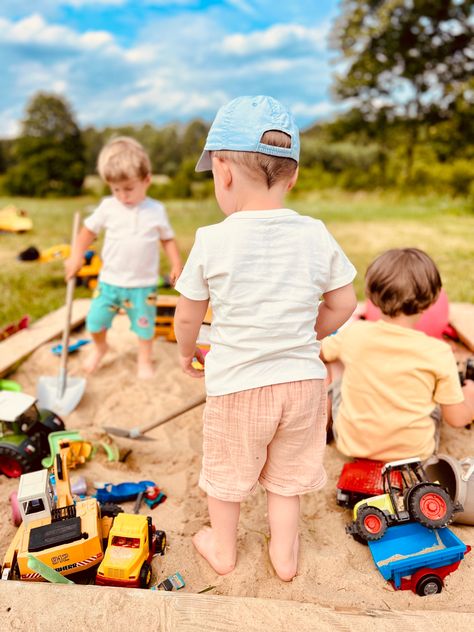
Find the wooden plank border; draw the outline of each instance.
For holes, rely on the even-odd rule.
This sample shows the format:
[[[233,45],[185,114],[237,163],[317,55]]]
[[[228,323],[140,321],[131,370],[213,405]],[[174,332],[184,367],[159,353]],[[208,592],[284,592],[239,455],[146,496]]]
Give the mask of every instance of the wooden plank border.
[[[75,632],[82,630],[125,632],[132,630],[148,630],[163,632],[279,632],[330,632],[341,630],[349,632],[410,632],[446,632],[465,632],[472,624],[473,611],[456,612],[441,610],[418,610],[396,611],[389,609],[351,608],[331,608],[315,604],[272,599],[221,596],[106,587],[4,581],[0,583],[0,619],[4,630],[25,630],[47,632]]]
[[[26,329],[21,330],[8,338],[0,342],[0,378],[11,372],[37,348],[61,334],[64,328],[65,315],[65,308],[64,306],[52,312],[35,322]],[[73,303],[71,322],[71,330],[83,324],[89,309],[91,299],[76,299]]]

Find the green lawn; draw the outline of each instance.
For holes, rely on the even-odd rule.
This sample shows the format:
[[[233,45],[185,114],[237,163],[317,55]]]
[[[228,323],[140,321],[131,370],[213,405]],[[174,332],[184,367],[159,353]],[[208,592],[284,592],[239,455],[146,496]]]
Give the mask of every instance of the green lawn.
[[[472,268],[474,260],[474,214],[463,200],[440,196],[414,197],[399,197],[394,194],[366,193],[348,193],[330,190],[295,196],[287,204],[301,213],[321,218],[342,246],[359,271],[356,286],[359,298],[363,299],[363,274],[369,262],[388,247],[413,246],[426,250],[434,259],[440,268],[445,288],[451,301],[462,301],[474,303],[474,285],[472,281]],[[62,305],[66,296],[61,262],[43,264],[17,261],[16,254],[32,244],[40,250],[69,241],[74,211],[80,210],[84,217],[97,201],[90,197],[72,199],[51,200],[0,198],[0,209],[10,202],[28,211],[34,223],[33,231],[23,234],[0,233],[0,326],[17,319],[28,312],[33,320]],[[183,257],[189,252],[197,227],[222,220],[222,216],[214,200],[192,201],[175,200],[167,202],[167,209],[178,238]],[[90,292],[83,288],[77,288],[76,296],[89,296]],[[163,260],[163,272],[167,271],[167,262]]]

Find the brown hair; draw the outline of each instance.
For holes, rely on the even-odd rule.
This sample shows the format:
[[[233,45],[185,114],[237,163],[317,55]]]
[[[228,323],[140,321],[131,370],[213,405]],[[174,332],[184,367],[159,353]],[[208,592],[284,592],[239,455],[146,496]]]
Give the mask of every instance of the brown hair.
[[[133,138],[125,136],[121,136],[112,139],[103,147],[98,157],[97,167],[99,174],[104,181],[108,182],[115,183],[134,178],[144,179],[151,174],[151,165],[150,160],[145,150],[141,144]]]
[[[297,162],[291,158],[273,156],[257,152],[233,151],[229,150],[212,150],[212,156],[227,159],[245,168],[251,178],[265,181],[268,189],[281,180],[290,180],[297,168]],[[261,139],[261,142],[268,145],[287,148],[291,148],[291,137],[287,134],[283,132],[275,130],[271,130],[264,133]]]
[[[373,261],[368,267],[365,278],[366,282],[365,291],[368,298],[387,316],[394,317],[402,313],[406,315],[417,314],[425,310],[437,300],[442,284],[439,272],[433,260],[424,252],[416,248],[390,249]]]

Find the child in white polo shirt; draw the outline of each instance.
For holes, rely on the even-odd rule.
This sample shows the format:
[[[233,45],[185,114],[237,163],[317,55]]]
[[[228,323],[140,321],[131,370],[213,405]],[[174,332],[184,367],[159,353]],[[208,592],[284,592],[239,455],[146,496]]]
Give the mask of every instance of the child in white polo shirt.
[[[212,169],[217,200],[226,220],[197,230],[195,242],[176,287],[181,294],[174,319],[182,369],[192,377],[203,376],[192,364],[193,357],[204,360],[195,342],[209,301],[213,315],[210,337],[210,350],[205,359],[206,401],[203,435],[203,461],[199,484],[207,492],[211,528],[203,528],[192,538],[196,548],[218,573],[225,574],[234,569],[240,503],[261,483],[267,492],[270,533],[269,555],[277,575],[289,582],[297,573],[299,496],[323,487],[327,478],[322,464],[326,435],[326,413],[325,368],[319,357],[319,339],[338,328],[354,312],[356,300],[352,285],[355,270],[322,222],[284,207],[284,197],[297,181],[300,133],[290,113],[277,101],[269,96],[239,97],[220,109],[211,128],[196,171]]]
[[[84,365],[86,371],[91,372],[96,369],[107,350],[106,336],[114,317],[122,307],[130,318],[131,328],[138,336],[138,378],[153,378],[152,344],[154,335],[159,258],[158,240],[160,241],[171,263],[170,280],[173,284],[180,274],[182,267],[179,251],[164,206],[146,195],[151,182],[151,166],[149,158],[143,147],[134,138],[119,137],[110,141],[101,151],[98,158],[98,170],[101,177],[110,187],[112,196],[105,198],[94,212],[85,221],[76,241],[76,245],[70,258],[65,263],[66,279],[70,278],[82,267],[84,254],[101,230],[105,228],[105,238],[102,253],[103,264],[99,276],[99,284],[85,323],[95,344]]]

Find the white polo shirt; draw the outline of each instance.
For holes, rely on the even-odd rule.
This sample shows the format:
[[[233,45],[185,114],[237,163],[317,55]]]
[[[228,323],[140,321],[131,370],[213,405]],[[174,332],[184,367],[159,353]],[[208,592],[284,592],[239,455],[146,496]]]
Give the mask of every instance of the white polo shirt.
[[[162,204],[147,197],[135,207],[127,207],[113,196],[104,198],[98,207],[84,222],[86,228],[97,234],[104,228],[106,232],[102,253],[103,264],[98,278],[106,283],[123,287],[144,287],[156,285],[158,279],[159,265],[159,252],[158,241],[175,238],[165,208]]]
[[[320,344],[316,339],[314,327],[321,295],[350,283],[356,274],[355,269],[321,221],[301,215],[290,209],[235,212],[220,223],[198,229],[193,247],[175,289],[191,300],[210,300],[213,315],[210,336],[211,349],[206,358],[205,380],[208,395],[215,396],[277,383],[324,378],[327,372],[319,356]]]

